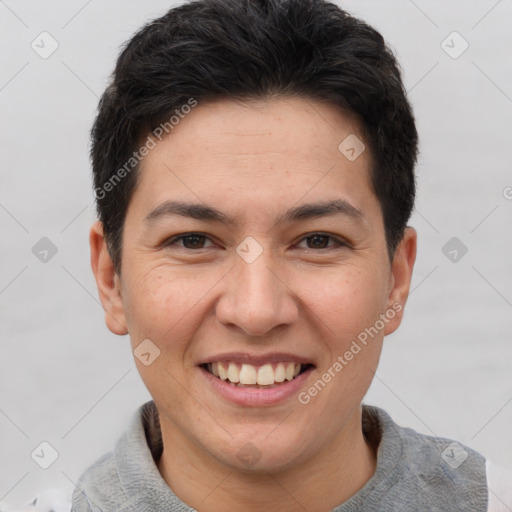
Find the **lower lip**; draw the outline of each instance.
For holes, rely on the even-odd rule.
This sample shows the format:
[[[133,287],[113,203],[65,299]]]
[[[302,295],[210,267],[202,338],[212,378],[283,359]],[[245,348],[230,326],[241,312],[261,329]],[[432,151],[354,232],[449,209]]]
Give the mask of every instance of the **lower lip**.
[[[275,405],[284,401],[297,394],[304,385],[314,367],[309,368],[292,380],[281,383],[272,388],[261,388],[239,387],[231,384],[216,377],[203,368],[199,367],[200,372],[204,375],[213,389],[223,397],[228,400],[239,405],[247,407],[258,407]]]

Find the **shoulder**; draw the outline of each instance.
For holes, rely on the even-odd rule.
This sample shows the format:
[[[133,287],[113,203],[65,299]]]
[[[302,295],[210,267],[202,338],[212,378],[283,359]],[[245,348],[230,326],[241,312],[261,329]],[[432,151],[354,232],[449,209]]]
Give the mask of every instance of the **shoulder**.
[[[147,434],[156,437],[150,425],[150,420],[155,420],[156,416],[154,403],[151,401],[139,407],[132,417],[128,425],[117,441],[113,450],[106,453],[84,471],[75,487],[72,498],[72,512],[101,512],[107,510],[131,510],[140,497],[147,489],[145,484],[161,477],[160,476],[153,460],[151,448],[157,451],[160,446],[150,447],[147,443]]]
[[[381,471],[382,484],[387,488],[382,498],[393,504],[401,503],[402,507],[394,510],[448,510],[455,512],[470,511],[487,512],[488,493],[486,475],[486,458],[473,449],[451,439],[423,434],[395,423],[386,411],[372,406],[365,406],[367,416],[374,417],[373,422],[380,431],[380,441],[378,445],[378,463],[387,471]]]
[[[88,468],[84,472],[80,477],[73,492],[72,499],[72,512],[93,512],[100,511],[99,504],[104,504],[107,499],[108,502],[108,496],[122,491],[120,482],[117,475],[114,452],[110,451],[101,457]]]
[[[403,456],[404,466],[407,471],[423,481],[428,482],[433,489],[441,489],[449,490],[461,495],[466,495],[470,491],[475,495],[486,496],[486,461],[485,457],[470,447],[451,439],[427,435],[408,428],[399,427],[400,432],[403,443]]]

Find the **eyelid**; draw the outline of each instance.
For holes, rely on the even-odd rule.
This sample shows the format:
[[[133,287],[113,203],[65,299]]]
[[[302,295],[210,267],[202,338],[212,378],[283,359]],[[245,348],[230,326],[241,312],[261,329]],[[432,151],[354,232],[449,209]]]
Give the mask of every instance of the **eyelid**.
[[[334,247],[349,247],[350,245],[346,240],[341,237],[326,232],[315,231],[302,235],[295,245],[296,245],[315,235],[326,236],[336,243],[324,248],[306,248],[304,249],[317,252],[324,250],[332,249]],[[190,251],[199,251],[204,249],[208,249],[211,247],[204,247],[192,249],[183,246],[179,246],[175,243],[177,242],[191,236],[201,236],[213,243],[215,243],[207,233],[197,232],[188,232],[186,233],[182,233],[165,240],[162,244],[163,247],[175,245],[183,249]]]
[[[317,252],[321,250],[327,250],[337,246],[338,247],[348,247],[350,244],[343,238],[339,236],[328,233],[327,232],[315,231],[316,232],[307,233],[301,237],[297,244],[303,241],[308,238],[316,235],[328,237],[335,242],[335,244],[327,247],[318,249],[310,248],[306,248],[306,250],[315,251]]]
[[[179,246],[175,243],[185,238],[193,236],[201,236],[213,243],[211,237],[205,233],[199,232],[192,232],[182,233],[174,236],[167,239],[162,242],[162,247],[172,246],[175,245],[183,249],[191,251],[196,251],[209,248],[210,247],[195,249],[189,249],[183,246]]]

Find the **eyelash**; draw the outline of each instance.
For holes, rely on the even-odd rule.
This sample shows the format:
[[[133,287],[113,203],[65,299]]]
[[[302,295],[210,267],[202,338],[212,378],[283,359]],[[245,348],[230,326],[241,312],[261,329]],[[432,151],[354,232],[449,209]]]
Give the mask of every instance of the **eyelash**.
[[[316,236],[327,237],[335,242],[335,246],[322,247],[318,249],[314,248],[307,248],[308,250],[312,250],[316,251],[321,250],[328,250],[334,247],[338,246],[339,248],[344,247],[348,247],[348,243],[347,243],[332,235],[326,233],[320,232],[313,232],[303,237],[299,242],[300,243],[303,241]],[[209,241],[209,236],[199,232],[190,232],[173,237],[164,242],[163,246],[167,247],[175,245],[177,241],[183,241],[184,239],[194,237],[194,236],[203,237]],[[192,249],[182,246],[179,247],[185,249],[192,251],[197,251],[208,248],[201,247],[197,249]]]

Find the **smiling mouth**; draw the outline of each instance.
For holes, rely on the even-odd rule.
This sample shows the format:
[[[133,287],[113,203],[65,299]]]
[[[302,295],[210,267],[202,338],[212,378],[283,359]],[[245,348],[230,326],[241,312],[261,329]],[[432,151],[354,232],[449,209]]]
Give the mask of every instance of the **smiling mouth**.
[[[212,362],[203,364],[200,366],[219,380],[225,381],[233,386],[238,387],[268,389],[283,385],[293,380],[306,371],[314,366],[311,364],[303,364],[291,362],[283,362],[269,363],[259,366],[244,363],[228,362]]]

